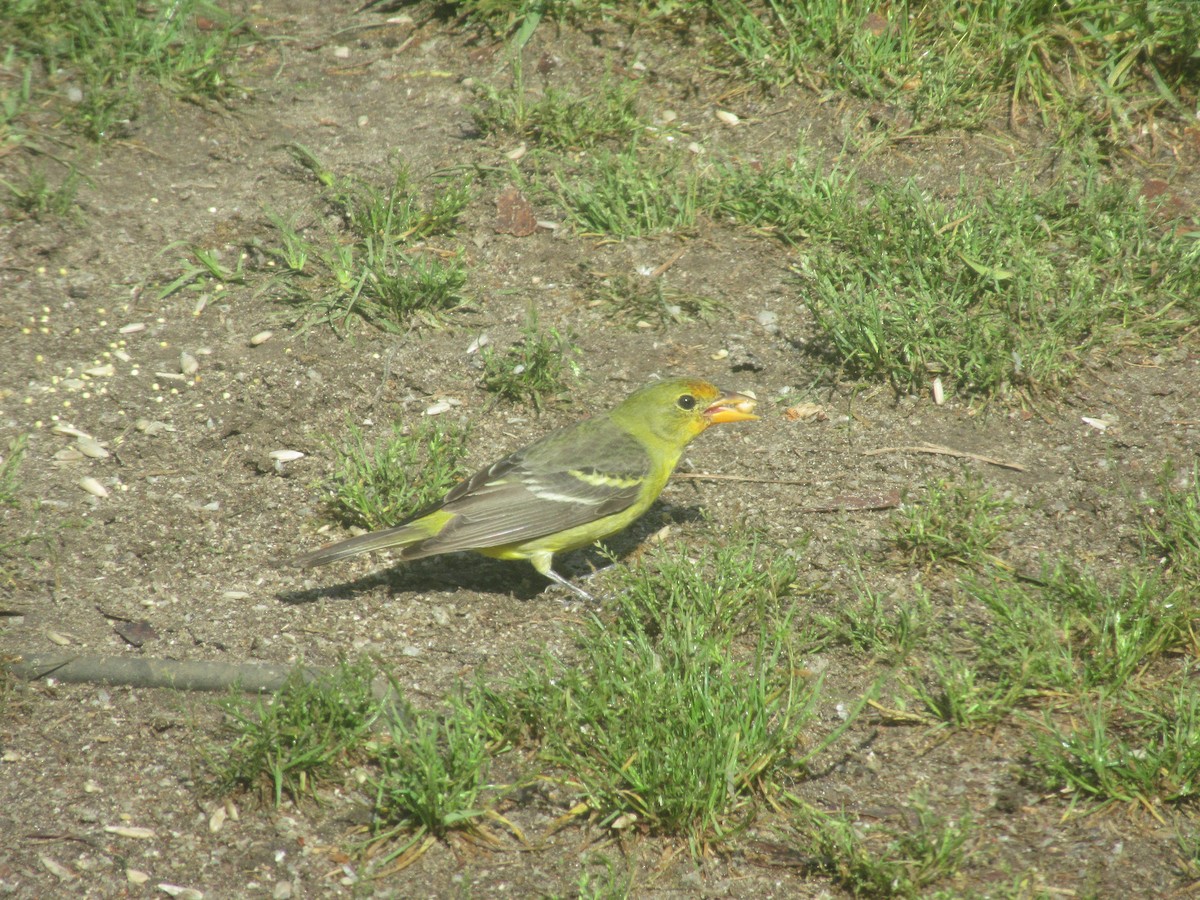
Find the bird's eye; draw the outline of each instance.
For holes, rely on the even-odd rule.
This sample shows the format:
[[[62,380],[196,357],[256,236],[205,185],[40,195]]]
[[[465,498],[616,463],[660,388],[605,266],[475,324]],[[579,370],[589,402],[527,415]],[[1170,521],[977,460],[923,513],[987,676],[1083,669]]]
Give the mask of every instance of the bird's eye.
[[[684,410],[691,410],[695,408],[696,402],[696,398],[689,394],[684,394],[678,398],[677,405]]]

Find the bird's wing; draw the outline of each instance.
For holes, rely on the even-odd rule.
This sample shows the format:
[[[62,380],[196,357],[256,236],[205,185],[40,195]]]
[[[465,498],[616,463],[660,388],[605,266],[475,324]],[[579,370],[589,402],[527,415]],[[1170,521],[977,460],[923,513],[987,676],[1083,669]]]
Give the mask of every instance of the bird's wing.
[[[639,500],[652,468],[651,456],[638,441],[601,417],[558,432],[495,463],[454,488],[439,505],[440,510],[453,516],[438,533],[423,542],[406,556],[440,553],[521,543],[580,526],[625,510]]]

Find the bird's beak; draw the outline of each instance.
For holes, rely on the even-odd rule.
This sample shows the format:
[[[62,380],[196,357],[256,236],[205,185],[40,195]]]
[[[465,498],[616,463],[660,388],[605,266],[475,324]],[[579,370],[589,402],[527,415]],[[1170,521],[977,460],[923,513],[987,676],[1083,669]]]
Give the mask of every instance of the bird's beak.
[[[752,412],[756,404],[756,398],[745,394],[734,392],[728,392],[704,410],[703,416],[711,424],[718,424],[759,419]]]

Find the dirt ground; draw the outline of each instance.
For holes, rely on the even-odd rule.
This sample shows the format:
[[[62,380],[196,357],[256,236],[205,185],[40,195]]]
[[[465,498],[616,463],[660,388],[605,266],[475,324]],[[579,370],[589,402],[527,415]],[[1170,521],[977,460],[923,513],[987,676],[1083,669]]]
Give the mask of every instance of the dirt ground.
[[[292,311],[245,286],[200,295],[185,290],[159,302],[157,288],[178,274],[183,242],[217,250],[230,266],[254,239],[272,240],[264,208],[321,215],[316,188],[282,145],[298,141],[338,172],[385,173],[396,158],[421,175],[463,164],[502,169],[518,141],[476,133],[469,79],[503,85],[509,74],[503,45],[440,21],[353,13],[355,3],[263,2],[251,15],[266,40],[243,51],[239,74],[251,92],[227,111],[160,100],[132,124],[129,135],[98,149],[83,147],[79,221],[4,220],[0,227],[0,442],[29,431],[20,513],[6,513],[5,529],[37,528],[44,537],[1,605],[0,654],[46,653],[325,665],[366,652],[392,667],[416,704],[435,702],[454,681],[479,670],[501,676],[543,648],[568,654],[579,617],[527,567],[464,556],[391,569],[371,558],[302,574],[269,565],[326,541],[319,483],[332,464],[323,438],[358,423],[413,419],[443,398],[462,402],[443,415],[473,422],[469,467],[484,464],[551,428],[610,405],[655,375],[694,374],[759,396],[764,418],[753,425],[713,429],[688,451],[693,470],[790,482],[678,481],[620,547],[628,551],[667,520],[697,509],[760,526],[782,549],[809,537],[802,578],[823,584],[813,613],[847,595],[847,548],[876,549],[888,511],[814,512],[838,498],[916,491],[936,477],[971,468],[1014,500],[1022,520],[1006,551],[1011,561],[1035,565],[1049,551],[1093,567],[1133,559],[1137,506],[1168,458],[1188,466],[1200,447],[1200,354],[1195,343],[1094,371],[1063,396],[1029,409],[906,396],[843,381],[828,365],[788,269],[802,251],[711,221],[691,236],[612,242],[555,227],[521,238],[495,231],[497,184],[485,183],[459,226],[473,303],[442,326],[392,336],[364,327],[345,340],[320,327],[298,335]],[[352,784],[325,789],[321,804],[263,809],[246,798],[217,831],[197,746],[217,736],[220,716],[205,694],[45,682],[14,687],[0,729],[0,894],[13,897],[158,895],[161,882],[195,889],[207,896],[573,896],[597,850],[634,871],[636,896],[838,897],[842,891],[771,847],[785,821],[769,818],[701,864],[676,841],[549,827],[573,802],[552,792],[506,811],[538,848],[439,843],[399,878],[366,886],[345,846],[369,811]],[[948,814],[972,814],[981,838],[948,895],[1167,896],[1184,887],[1172,823],[1126,807],[1072,817],[1064,800],[1031,794],[1013,773],[1024,749],[1003,726],[984,733],[896,726],[864,716],[799,794],[812,803],[886,820],[917,789]],[[645,115],[673,111],[706,153],[750,159],[804,141],[832,156],[871,112],[793,88],[764,96],[701,69],[688,42],[592,24],[582,31],[544,25],[525,53],[554,61],[544,83],[569,87],[608,73],[639,80]],[[498,404],[481,387],[471,343],[485,332],[498,347],[516,340],[530,302],[544,323],[574,332],[584,376],[569,401],[536,416],[525,406]],[[876,153],[878,172],[953,192],[962,174],[1002,178],[1032,135],[999,132],[908,140]],[[594,302],[601,277],[655,269],[674,259],[665,276],[674,287],[722,299],[730,310],[716,323],[647,330],[612,322]],[[880,665],[858,653],[831,651],[804,661],[826,678],[821,723],[833,727],[838,702],[854,702]],[[1194,150],[1156,147],[1120,156],[1135,175],[1165,179],[1183,204],[1200,201]],[[83,430],[108,446],[108,458],[55,459],[75,439],[52,430],[57,422]],[[902,450],[925,441],[1022,465],[1025,471]],[[155,635],[136,648],[114,631],[121,619],[149,621]],[[799,401],[822,405],[825,421],[789,422],[781,410]],[[918,572],[879,576],[899,597]],[[565,574],[580,574],[594,558],[579,553],[562,561]],[[566,225],[563,210],[544,204],[537,219]],[[268,455],[278,449],[307,454],[277,468]],[[179,378],[182,351],[198,360],[196,374]],[[108,491],[100,498],[79,487],[89,475]],[[736,128],[713,117],[718,107],[736,111]],[[677,528],[700,533],[714,526],[693,518]],[[112,375],[81,374],[111,362]]]

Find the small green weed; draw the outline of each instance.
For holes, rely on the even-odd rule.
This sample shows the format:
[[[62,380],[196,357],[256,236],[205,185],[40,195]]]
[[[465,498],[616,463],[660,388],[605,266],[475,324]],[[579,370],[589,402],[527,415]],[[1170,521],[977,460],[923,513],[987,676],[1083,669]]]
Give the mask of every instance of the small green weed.
[[[564,150],[575,150],[593,147],[602,142],[628,143],[643,129],[635,110],[636,89],[630,85],[606,85],[593,95],[582,95],[549,87],[537,99],[531,99],[526,89],[521,62],[518,56],[514,61],[512,86],[502,90],[487,85],[482,89],[480,102],[474,110],[476,124],[483,133],[502,130],[538,145]]]
[[[39,529],[26,522],[21,522],[20,470],[26,456],[29,434],[22,433],[9,440],[6,453],[0,457],[0,526],[0,583],[12,586],[17,582],[19,567],[17,560],[19,550],[37,541],[48,541],[47,529]]]
[[[367,242],[363,256],[367,278],[361,296],[374,307],[365,317],[380,323],[389,331],[392,323],[400,323],[415,315],[423,317],[429,322],[436,322],[438,316],[463,304],[462,290],[468,280],[461,251],[444,259],[433,256],[389,253],[385,247]]]
[[[1119,570],[1103,581],[1062,563],[1038,579],[1014,580],[1008,576],[967,581],[966,592],[987,606],[992,622],[974,636],[980,650],[979,662],[1004,677],[1022,680],[1033,690],[1074,694],[1093,689],[1118,689],[1153,660],[1191,647],[1196,612],[1186,601],[1186,589],[1167,585],[1157,574],[1136,569]]]
[[[497,792],[486,780],[490,757],[487,741],[486,708],[475,707],[465,696],[455,696],[447,709],[436,713],[412,711],[391,721],[390,740],[381,746],[378,760],[381,772],[374,782],[376,824],[372,842],[381,845],[392,844],[376,865],[383,867],[417,848],[424,849],[426,839],[444,837],[451,829],[480,833],[481,819],[486,816],[492,802],[482,795]]]
[[[21,434],[9,440],[6,454],[0,458],[0,505],[10,506],[14,507],[18,505],[18,492],[20,484],[20,469],[24,461],[28,445],[28,434]]]
[[[277,261],[283,265],[287,274],[298,276],[303,275],[309,260],[309,256],[313,251],[313,246],[303,235],[296,216],[284,216],[271,210],[266,210],[268,218],[283,242],[283,246],[279,248],[269,248],[268,252]]]
[[[637,327],[662,327],[699,321],[708,322],[714,320],[725,309],[725,305],[715,298],[683,292],[670,287],[659,277],[639,277],[616,275],[611,277],[599,292],[600,301],[613,318],[624,320]]]
[[[1087,699],[1070,725],[1059,726],[1049,714],[1043,731],[1033,747],[1034,765],[1047,789],[1065,789],[1101,802],[1144,802],[1149,808],[1161,803],[1178,804],[1195,800],[1200,794],[1200,701],[1191,682],[1195,673],[1183,673],[1171,687],[1150,694],[1102,693],[1096,699]]]
[[[385,331],[399,332],[415,318],[436,326],[448,311],[463,306],[467,274],[461,250],[446,251],[427,245],[430,239],[452,235],[459,216],[473,197],[469,177],[439,178],[437,189],[424,196],[406,167],[399,165],[386,189],[330,170],[306,147],[294,144],[287,147],[289,154],[325,188],[328,202],[345,220],[352,238],[349,243],[331,234],[302,235],[295,218],[272,212],[268,214],[283,244],[267,252],[285,267],[279,278],[282,299],[301,310],[304,327],[325,323],[339,330],[355,315]]]
[[[363,750],[369,730],[383,708],[372,692],[373,665],[364,661],[356,663],[342,663],[332,674],[314,678],[302,668],[297,668],[274,698],[251,700],[236,692],[220,704],[230,718],[229,731],[235,736],[230,746],[211,750],[210,762],[219,790],[250,789],[267,784],[275,806],[281,804],[285,795],[297,802],[314,791],[317,781],[329,775]]]
[[[411,172],[404,166],[399,166],[390,185],[382,190],[369,183],[348,178],[337,183],[333,195],[334,202],[342,208],[352,231],[366,241],[372,239],[386,243],[412,243],[435,236],[452,234],[459,217],[472,198],[469,181],[465,179],[442,179],[439,190],[425,201],[412,182]]]
[[[78,213],[75,200],[80,180],[77,170],[70,168],[66,176],[56,185],[51,184],[43,170],[34,168],[26,172],[20,180],[14,183],[0,179],[0,184],[9,191],[13,201],[13,206],[33,219],[40,219],[46,216],[65,217]]]
[[[888,824],[867,825],[853,821],[847,814],[828,814],[812,809],[803,810],[794,842],[816,871],[824,873],[855,896],[907,898],[926,895],[924,891],[941,880],[953,877],[971,856],[968,846],[975,824],[969,815],[953,818],[934,812],[924,800],[910,800],[905,823],[900,827]]]
[[[1194,585],[1200,583],[1200,465],[1194,465],[1189,477],[1179,475],[1173,465],[1167,465],[1159,478],[1160,497],[1148,504],[1142,529],[1146,543],[1155,556],[1159,556],[1173,578]]]
[[[643,236],[656,233],[689,231],[695,228],[701,209],[701,177],[678,158],[658,157],[638,152],[637,145],[617,154],[601,152],[586,158],[586,166],[580,174],[569,177],[560,169],[556,176],[559,198],[577,224],[586,232],[625,237]]]
[[[619,615],[617,621],[606,626],[620,634],[640,635],[685,647],[694,644],[721,647],[729,643],[742,627],[758,630],[781,605],[796,580],[797,564],[795,556],[760,545],[755,534],[737,528],[721,545],[709,547],[698,559],[676,550],[652,549],[633,567],[619,569],[614,602]]]
[[[916,564],[929,565],[950,561],[978,568],[991,558],[991,550],[1011,527],[1008,516],[1013,506],[1011,501],[1000,497],[975,474],[969,471],[961,482],[941,478],[927,486],[925,495],[919,503],[905,504],[893,519],[891,540],[899,550],[908,555]]]
[[[904,690],[938,721],[965,728],[985,726],[1001,721],[1032,696],[1031,686],[1018,670],[1006,669],[995,670],[975,656],[972,647],[958,650],[942,645],[933,650],[924,666],[908,666],[906,679],[902,682]]]
[[[539,412],[548,399],[553,400],[566,391],[571,380],[579,377],[580,369],[576,359],[578,352],[569,334],[565,335],[552,327],[543,331],[539,326],[536,312],[531,308],[522,331],[521,339],[502,353],[488,345],[482,349],[483,374],[482,382],[485,389],[511,401],[529,401]]]
[[[932,625],[932,609],[928,593],[919,585],[912,586],[912,596],[893,599],[884,596],[865,582],[860,573],[855,589],[856,599],[832,616],[817,616],[817,625],[837,642],[890,659],[903,659],[928,635]]]
[[[466,453],[468,429],[436,420],[424,419],[413,425],[394,424],[385,435],[371,442],[356,425],[348,424],[348,435],[338,443],[329,442],[336,457],[334,473],[328,483],[333,511],[344,522],[373,530],[397,525],[444,495],[466,472],[461,463]]]
[[[191,245],[190,251],[196,262],[185,259],[181,260],[182,268],[181,274],[159,290],[157,299],[162,300],[185,288],[196,291],[219,290],[230,285],[242,285],[246,284],[245,257],[240,252],[234,269],[223,264],[220,252]],[[176,245],[172,245],[165,249],[171,249]]]

